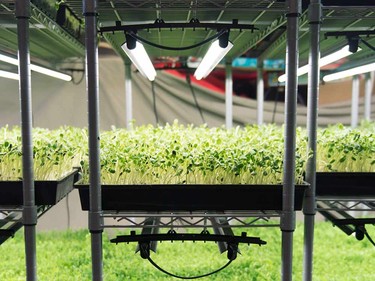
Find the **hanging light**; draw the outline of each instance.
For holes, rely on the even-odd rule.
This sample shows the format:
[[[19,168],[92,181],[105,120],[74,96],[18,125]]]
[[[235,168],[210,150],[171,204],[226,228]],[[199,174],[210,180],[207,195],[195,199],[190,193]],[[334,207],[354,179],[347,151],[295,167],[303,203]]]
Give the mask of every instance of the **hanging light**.
[[[155,80],[156,74],[155,68],[154,67],[148,55],[147,54],[143,45],[130,35],[126,34],[126,42],[121,46],[124,51],[132,62],[143,76],[147,78],[151,81]]]
[[[321,67],[329,64],[352,54],[351,47],[347,45],[335,52],[321,58],[320,58],[319,62],[319,66]],[[300,76],[305,74],[308,73],[309,69],[309,65],[307,64],[297,69],[297,76]],[[281,83],[286,81],[286,74],[282,74],[277,80]],[[357,46],[357,51],[362,51],[360,50],[362,49]]]
[[[16,80],[19,80],[19,76],[18,74],[6,71],[0,70],[0,77]]]
[[[200,63],[194,74],[194,75],[197,80],[201,80],[203,78],[207,77],[210,73],[224,57],[230,50],[234,45],[228,41],[229,37],[229,31],[227,31],[216,40],[212,43],[207,52]]]
[[[73,78],[69,75],[59,72],[46,68],[42,67],[32,64],[30,64],[30,70],[43,74],[48,76],[66,81],[71,81],[72,79]],[[18,66],[18,59],[13,58],[5,55],[0,54],[0,61],[6,62],[10,64]]]
[[[356,75],[370,72],[375,71],[375,63],[370,63],[372,64],[369,64],[353,68],[343,71],[327,75],[323,77],[323,81],[327,82],[335,80],[353,76]]]

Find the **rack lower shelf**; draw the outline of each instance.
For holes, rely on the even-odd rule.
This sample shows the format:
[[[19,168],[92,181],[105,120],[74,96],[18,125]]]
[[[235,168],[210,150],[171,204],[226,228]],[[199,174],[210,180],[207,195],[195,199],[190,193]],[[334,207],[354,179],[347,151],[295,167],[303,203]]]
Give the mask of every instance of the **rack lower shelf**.
[[[34,185],[35,187],[35,205],[54,205],[67,195],[71,191],[73,190],[74,182],[78,180],[78,170],[74,170],[66,176],[62,178],[57,180],[43,181],[35,181]],[[0,181],[0,206],[14,206],[23,205],[23,181]]]
[[[116,185],[102,185],[102,209],[110,211],[200,211],[243,210],[282,210],[282,185],[126,185],[122,186]],[[78,184],[74,186],[79,190],[82,209],[89,210],[89,185],[82,185]],[[297,185],[295,189],[295,210],[301,210],[303,198],[308,185]]]
[[[316,175],[316,194],[317,198],[332,199],[375,199],[375,173],[357,172],[317,172]]]

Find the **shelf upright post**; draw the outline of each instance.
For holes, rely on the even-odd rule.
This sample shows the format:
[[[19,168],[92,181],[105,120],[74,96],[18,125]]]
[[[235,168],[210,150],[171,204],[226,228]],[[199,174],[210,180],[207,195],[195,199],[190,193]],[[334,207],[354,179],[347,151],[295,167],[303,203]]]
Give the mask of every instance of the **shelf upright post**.
[[[103,281],[102,235],[103,229],[103,223],[101,197],[100,170],[100,148],[99,144],[100,140],[99,127],[99,88],[98,53],[97,30],[97,0],[83,0],[83,11],[85,19],[85,34],[86,56],[86,87],[88,98],[88,113],[89,149],[90,195],[89,228],[91,235],[92,278],[93,281]]]
[[[225,99],[226,111],[225,115],[226,129],[231,129],[233,126],[233,88],[232,67],[232,61],[230,60],[226,60],[225,68],[226,72],[225,87]]]
[[[365,86],[365,90],[364,109],[364,119],[370,121],[371,119],[371,99],[372,91],[374,83],[374,76],[375,72],[371,72],[366,74]]]
[[[316,208],[316,170],[317,128],[318,110],[319,88],[319,83],[320,71],[319,67],[320,51],[320,31],[322,15],[322,6],[320,0],[311,0],[309,7],[310,50],[309,57],[308,90],[307,130],[308,136],[308,150],[311,154],[307,161],[306,174],[306,181],[310,184],[310,188],[305,193],[303,210],[304,216],[304,249],[303,272],[303,281],[312,281],[313,271],[313,253],[314,231]]]
[[[263,62],[258,62],[257,71],[257,123],[258,125],[262,125],[263,124],[264,110],[264,89],[263,70]]]
[[[125,122],[126,120],[126,126],[128,130],[132,129],[132,121],[133,117],[132,112],[132,82],[131,63],[129,62],[125,62],[125,103],[126,117]]]
[[[35,197],[33,163],[32,123],[32,111],[31,88],[30,56],[29,49],[29,30],[30,8],[30,0],[17,0],[16,5],[17,31],[18,39],[18,56],[19,64],[18,68],[19,76],[19,88],[21,107],[21,122],[22,144],[22,157],[23,179],[23,220],[25,244],[26,266],[26,281],[32,281],[37,280],[36,247],[36,235],[37,213],[37,209],[35,205]]]
[[[352,79],[352,97],[351,116],[351,127],[353,128],[357,127],[358,123],[359,111],[359,90],[360,92],[359,85],[359,79],[358,75],[354,75]]]
[[[301,0],[287,0],[288,10],[286,15],[287,19],[287,37],[286,60],[286,72],[287,76],[285,90],[286,90],[285,103],[285,117],[284,150],[283,177],[283,182],[282,200],[283,206],[281,216],[281,223],[280,228],[282,232],[282,246],[281,281],[292,281],[293,247],[293,235],[295,228],[295,212],[294,207],[295,179],[295,159],[296,137],[296,118],[297,96],[297,72],[299,55],[298,44],[298,39],[299,19],[301,12]]]

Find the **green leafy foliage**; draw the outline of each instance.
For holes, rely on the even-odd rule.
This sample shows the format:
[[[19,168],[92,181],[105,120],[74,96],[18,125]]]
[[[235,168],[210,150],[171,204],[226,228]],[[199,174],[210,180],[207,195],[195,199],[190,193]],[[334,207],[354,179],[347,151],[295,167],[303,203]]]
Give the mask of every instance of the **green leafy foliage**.
[[[71,171],[74,167],[78,167],[82,158],[86,153],[87,139],[86,134],[86,130],[70,127],[63,127],[56,130],[50,130],[38,128],[33,130],[33,148],[34,170],[34,176],[36,180],[53,180],[58,179]],[[0,180],[17,180],[22,179],[22,153],[21,132],[18,127],[11,129],[7,127],[0,128]]]
[[[375,122],[364,122],[357,128],[352,128],[346,127],[341,124],[335,125],[318,131],[317,154],[317,170],[327,172],[375,172]]]
[[[132,130],[118,129],[102,132],[100,137],[101,161],[101,179],[103,184],[261,184],[279,184],[283,182],[284,133],[283,127],[272,125],[237,127],[233,129],[184,126],[175,121],[174,123],[156,127],[150,125],[137,127]],[[363,122],[360,127],[354,129],[339,125],[318,129],[317,156],[317,171],[375,172],[375,122]],[[81,166],[84,184],[89,182],[89,163],[87,130],[70,127],[63,127],[56,130],[34,129],[33,134],[34,173],[37,180],[56,179],[71,171],[73,167]],[[16,180],[22,178],[22,150],[20,129],[4,127],[0,129],[0,180]],[[297,127],[296,142],[295,183],[302,183],[307,160],[312,155],[307,150],[307,134],[305,129]]]

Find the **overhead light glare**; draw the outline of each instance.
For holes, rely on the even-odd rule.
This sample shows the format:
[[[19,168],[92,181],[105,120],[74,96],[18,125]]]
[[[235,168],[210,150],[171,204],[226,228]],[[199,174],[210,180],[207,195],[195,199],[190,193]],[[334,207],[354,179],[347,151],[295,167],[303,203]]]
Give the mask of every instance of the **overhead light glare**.
[[[133,40],[131,36],[127,36],[127,42],[125,43],[121,46],[124,51],[138,70],[143,76],[148,78],[150,81],[154,81],[156,76],[156,72],[154,67],[143,45],[139,42],[134,39],[134,41],[129,42],[129,40]]]
[[[66,81],[71,81],[72,79],[73,78],[69,75],[42,67],[32,64],[30,64],[30,69],[33,71],[52,77]],[[0,54],[0,61],[1,61],[14,65],[18,66],[18,59],[11,58],[11,57]]]
[[[224,57],[230,50],[233,46],[233,44],[232,43],[228,41],[228,45],[224,48],[220,46],[219,41],[220,40],[215,40],[211,45],[206,54],[203,58],[201,62],[195,72],[194,75],[197,80],[201,80],[203,78],[207,77],[210,73]]]
[[[353,52],[350,51],[350,47],[348,44],[339,50],[333,53],[323,57],[319,59],[319,67],[321,67],[329,64],[339,60],[352,54]],[[305,74],[308,73],[309,69],[309,65],[307,64],[297,69],[297,76],[300,76]],[[286,81],[286,74],[282,74],[277,80],[281,83]],[[361,48],[358,47],[357,51],[361,51]]]
[[[327,82],[344,78],[349,77],[356,75],[370,72],[375,71],[375,63],[370,63],[372,64],[369,64],[357,67],[343,71],[327,75],[323,77],[323,81]]]
[[[4,71],[0,70],[0,77],[16,80],[19,80],[19,76],[18,74],[6,71]]]

